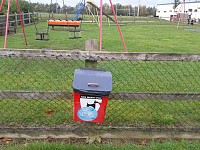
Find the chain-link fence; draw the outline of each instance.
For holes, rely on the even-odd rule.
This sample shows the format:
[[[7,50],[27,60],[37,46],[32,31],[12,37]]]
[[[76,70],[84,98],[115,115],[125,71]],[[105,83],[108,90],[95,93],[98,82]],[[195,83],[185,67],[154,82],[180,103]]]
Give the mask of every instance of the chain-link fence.
[[[171,129],[188,131],[193,130],[199,132],[200,124],[200,54],[189,54],[183,53],[179,54],[155,53],[106,53],[81,51],[53,51],[31,50],[0,50],[0,123],[1,127],[57,127],[66,127],[70,129],[75,129],[72,127],[88,129],[87,123],[80,123],[73,121],[73,90],[72,86],[74,73],[75,69],[85,67],[85,60],[97,63],[96,68],[105,70],[111,72],[113,77],[113,89],[110,95],[104,123],[94,124],[101,129],[105,127],[109,128],[116,127],[124,128],[131,127],[141,129],[158,129],[162,130]]]

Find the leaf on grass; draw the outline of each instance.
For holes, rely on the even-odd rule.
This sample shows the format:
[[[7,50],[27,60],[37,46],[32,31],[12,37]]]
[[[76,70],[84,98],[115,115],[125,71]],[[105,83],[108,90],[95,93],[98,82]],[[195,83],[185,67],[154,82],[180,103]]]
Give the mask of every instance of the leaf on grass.
[[[53,110],[47,109],[45,112],[45,114],[51,115],[55,113],[55,111]]]
[[[1,140],[6,141],[12,141],[12,138],[7,138],[5,137]]]

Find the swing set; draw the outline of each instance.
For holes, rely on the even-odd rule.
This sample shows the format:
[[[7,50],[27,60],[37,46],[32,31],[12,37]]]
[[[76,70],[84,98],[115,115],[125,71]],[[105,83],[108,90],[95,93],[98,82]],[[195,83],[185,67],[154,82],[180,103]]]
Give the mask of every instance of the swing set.
[[[124,38],[120,27],[119,22],[117,18],[117,16],[115,12],[114,7],[112,3],[112,0],[109,0],[110,2],[111,7],[113,15],[114,15],[115,22],[118,28],[118,30],[120,34],[121,39],[124,47],[124,51],[127,52],[128,52],[128,51]],[[100,51],[102,51],[102,37],[103,39],[102,29],[103,25],[102,27],[102,22],[103,8],[103,0],[100,0]]]
[[[8,47],[7,46],[7,38],[9,30],[9,20],[10,6],[10,0],[6,0],[8,1],[8,5],[6,19],[6,28],[5,33],[4,44],[4,48]],[[16,0],[16,4],[18,9],[18,13],[20,18],[20,22],[22,29],[24,40],[26,45],[28,45],[28,43],[26,37],[25,31],[24,29],[24,25],[21,12],[20,5],[18,0]],[[4,2],[6,1],[2,0],[0,7],[0,11],[1,13],[4,5]]]
[[[47,20],[48,26],[48,27],[51,26],[53,30],[54,30],[55,25],[56,26],[60,26],[64,27],[65,26],[69,28],[69,39],[72,39],[81,38],[81,33],[80,29],[81,23],[79,16],[79,15],[83,13],[85,6],[85,0],[81,0],[76,6],[75,12],[72,17],[71,20],[65,20],[55,19],[51,19],[49,18],[48,22]],[[73,34],[71,37],[70,33],[74,33]],[[64,0],[63,0],[63,4],[64,2]]]

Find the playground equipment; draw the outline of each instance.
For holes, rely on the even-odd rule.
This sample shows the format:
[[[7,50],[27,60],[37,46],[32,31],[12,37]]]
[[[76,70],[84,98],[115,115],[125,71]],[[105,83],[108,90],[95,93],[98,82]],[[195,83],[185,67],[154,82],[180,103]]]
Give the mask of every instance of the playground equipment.
[[[118,21],[116,15],[113,5],[111,0],[109,0],[110,2],[110,3],[114,17],[114,19],[110,16],[108,14],[104,13],[102,8],[103,2],[103,0],[100,0],[100,8],[97,6],[91,1],[87,1],[87,3],[94,7],[94,8],[100,12],[100,24],[98,24],[100,28],[100,51],[102,51],[102,36],[103,38],[102,29],[102,15],[104,15],[109,19],[113,21],[115,24],[116,22],[117,28],[118,26],[118,31],[119,31],[122,42],[124,46],[124,50],[127,52],[128,51],[126,45],[123,35],[121,31],[121,29]],[[90,11],[92,10],[88,9],[91,14],[92,12]],[[94,17],[94,16],[92,13],[93,19]],[[97,22],[97,21],[95,18],[96,22]]]
[[[121,39],[124,46],[124,49],[127,53],[128,51],[128,49],[127,49],[125,41],[123,35],[121,31],[120,24],[119,26],[118,20],[116,16],[116,15],[112,2],[112,0],[108,0],[110,1],[110,3],[112,10],[115,20],[115,22],[118,28],[118,30],[120,34]],[[103,6],[103,0],[100,0],[100,51],[102,51],[102,36],[103,38],[102,29],[102,21],[103,9],[102,4]]]
[[[52,27],[54,30],[54,26],[68,26],[79,27],[80,25],[80,21],[65,20],[49,20],[47,21],[49,26],[53,26]]]
[[[174,24],[174,22],[178,21],[177,28],[178,29],[180,25],[180,21],[181,22],[183,27],[186,25],[184,24],[193,25],[194,25],[194,23],[195,19],[190,17],[192,16],[192,11],[193,9],[195,10],[196,8],[196,13],[197,11],[196,7],[195,9],[193,6],[193,8],[189,6],[190,2],[188,3],[184,1],[186,0],[183,0],[183,2],[177,6],[175,10],[176,10],[177,13],[176,14],[173,21],[173,26]],[[195,12],[194,10],[193,14]]]
[[[96,9],[100,12],[100,8],[95,4],[91,1],[87,1],[87,3],[94,7]],[[115,20],[110,16],[104,12],[102,10],[102,14],[106,16],[108,18],[115,23]],[[89,10],[90,12],[90,9]]]
[[[82,0],[77,4],[75,12],[71,19],[71,20],[76,21],[80,20],[79,17],[79,15],[83,13],[85,5],[85,0]]]
[[[35,32],[36,36],[36,40],[43,40],[48,41],[49,39],[49,25],[47,28],[43,29],[38,29],[37,24],[36,26],[37,21],[34,19],[36,18],[34,14],[34,11],[33,14],[33,20],[35,28],[36,34]],[[30,5],[31,4],[31,0],[29,0]],[[51,12],[51,8],[50,6],[50,10]],[[49,17],[50,19],[50,14]],[[29,9],[30,11],[30,8]]]
[[[79,27],[80,27],[81,22],[80,21],[64,20],[49,20],[47,21],[48,25],[49,26],[53,27],[51,28],[54,29],[54,26],[66,26],[70,29],[69,30],[68,29],[69,33],[73,33],[73,36],[69,35],[69,37],[70,39],[81,38],[81,34],[80,36],[81,32],[80,29],[76,29]]]
[[[9,20],[10,6],[10,0],[8,0],[7,16],[6,21],[6,28],[5,33],[4,44],[4,48],[8,47],[7,46],[7,39],[9,28]],[[24,29],[24,25],[22,19],[23,21],[22,17],[20,7],[18,0],[16,0],[16,4],[18,9],[18,13],[20,17],[20,21],[21,25],[24,38],[25,44],[28,45],[26,38],[26,35]],[[0,7],[0,11],[1,13],[4,4],[4,0],[2,0],[1,3]]]
[[[187,16],[186,18],[185,7],[185,0],[183,0],[183,6],[180,8],[183,9],[183,13],[179,13],[179,20],[177,26],[177,30],[179,28],[180,22],[181,21],[182,21],[182,25],[184,28],[184,23],[185,23]],[[177,15],[178,17],[178,14]]]
[[[49,27],[45,29],[41,32],[41,30],[37,30],[39,29],[37,27],[35,23],[36,36],[36,40],[44,40],[48,41],[49,39]]]
[[[85,5],[85,0],[82,0],[77,4],[76,9],[74,14],[71,19],[72,20],[61,20],[50,19],[50,16],[48,21],[47,19],[48,29],[51,26],[54,31],[55,28],[53,27],[58,26],[63,26],[63,27],[67,26],[69,29],[69,33],[72,33],[73,33],[73,36],[72,36],[69,34],[69,37],[70,39],[81,38],[81,33],[80,28],[78,30],[78,28],[81,24],[81,22],[79,16],[82,12],[83,13]],[[63,0],[63,4],[64,6],[64,2]],[[52,0],[51,0],[51,2],[52,4]]]

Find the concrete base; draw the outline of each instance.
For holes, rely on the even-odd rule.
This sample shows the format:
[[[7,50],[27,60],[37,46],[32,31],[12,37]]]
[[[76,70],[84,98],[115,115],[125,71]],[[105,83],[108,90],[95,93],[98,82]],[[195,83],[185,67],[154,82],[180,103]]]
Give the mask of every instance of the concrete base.
[[[133,128],[114,128],[97,130],[89,131],[82,131],[79,129],[74,129],[72,130],[68,128],[1,128],[0,133],[0,138],[23,139],[50,139],[48,138],[55,139],[68,139],[72,138],[79,139],[85,139],[86,143],[101,142],[103,138],[104,139],[189,139],[193,140],[200,139],[200,132],[198,131],[192,131],[188,132],[184,131],[158,131],[154,130],[148,131],[140,131]]]

